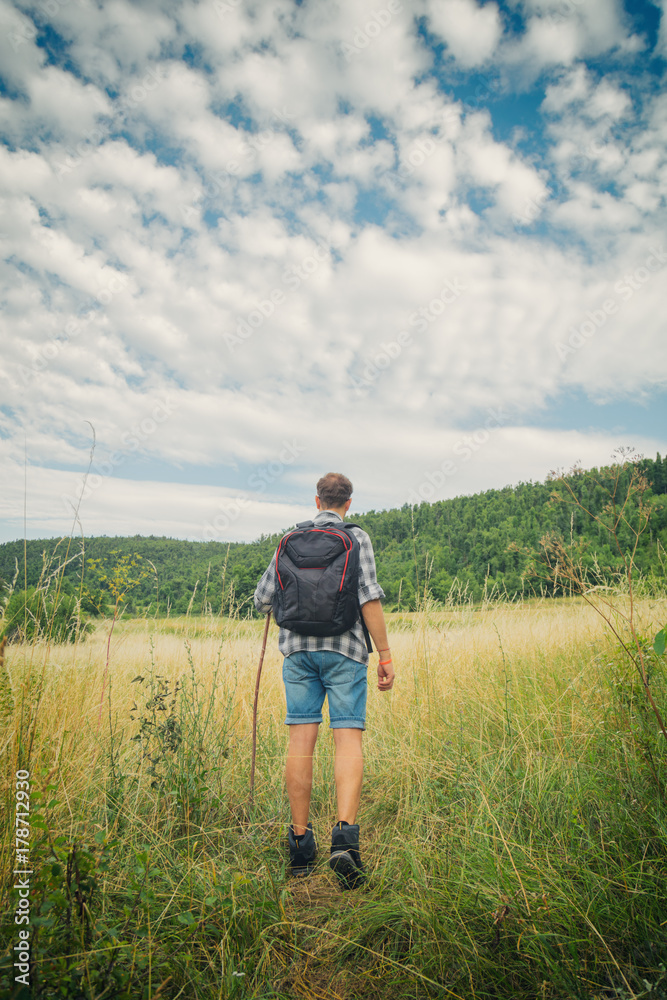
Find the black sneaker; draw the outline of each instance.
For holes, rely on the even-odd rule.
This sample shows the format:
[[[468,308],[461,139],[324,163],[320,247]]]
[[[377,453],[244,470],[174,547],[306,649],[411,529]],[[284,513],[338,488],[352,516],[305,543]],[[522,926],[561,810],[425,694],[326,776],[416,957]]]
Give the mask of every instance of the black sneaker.
[[[366,873],[360,858],[359,847],[359,824],[349,824],[344,821],[339,821],[333,829],[331,851],[329,863],[339,880],[343,889],[353,889],[358,887],[365,881]]]
[[[307,876],[314,870],[317,853],[317,846],[312,829],[312,824],[308,823],[306,834],[295,836],[292,825],[288,826],[288,835],[290,859],[290,870],[292,876],[302,878]]]

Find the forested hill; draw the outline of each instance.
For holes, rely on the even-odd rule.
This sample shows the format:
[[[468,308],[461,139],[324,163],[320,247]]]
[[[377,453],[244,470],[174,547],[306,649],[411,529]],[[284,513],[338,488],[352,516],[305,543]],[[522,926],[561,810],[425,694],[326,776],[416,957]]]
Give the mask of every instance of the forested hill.
[[[522,483],[517,486],[411,507],[354,515],[354,520],[369,533],[375,548],[378,578],[386,594],[389,609],[413,607],[416,591],[422,592],[426,581],[433,596],[442,601],[460,584],[476,599],[494,585],[509,595],[544,591],[544,580],[531,569],[544,534],[557,531],[567,542],[578,541],[589,565],[595,557],[603,567],[613,570],[621,561],[606,532],[584,513],[568,504],[549,502],[556,483],[550,479],[544,483]],[[228,610],[230,605],[248,607],[257,582],[266,567],[280,536],[275,534],[251,543],[192,542],[160,537],[97,537],[85,539],[84,583],[89,609],[114,605],[110,585],[118,561],[137,555],[136,565],[123,571],[136,580],[146,571],[139,583],[128,591],[127,611],[156,610],[175,613]],[[667,457],[641,460],[637,464],[652,484],[647,499],[653,509],[649,526],[642,537],[637,560],[640,571],[667,580]],[[593,470],[570,475],[566,480],[587,509],[597,515],[609,500],[603,487],[609,470]],[[55,553],[52,569],[66,552],[67,540],[28,540],[27,585],[37,586],[45,562]],[[15,587],[24,587],[24,542],[0,544],[0,578],[12,582],[18,562],[21,571]],[[65,569],[64,591],[78,594],[82,571],[81,539],[73,539],[69,554],[79,553]]]

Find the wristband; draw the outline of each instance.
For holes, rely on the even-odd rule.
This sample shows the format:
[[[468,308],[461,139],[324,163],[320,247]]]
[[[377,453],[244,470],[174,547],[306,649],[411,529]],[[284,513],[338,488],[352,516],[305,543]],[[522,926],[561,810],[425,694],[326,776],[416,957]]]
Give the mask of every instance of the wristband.
[[[390,647],[389,647],[382,649],[377,649],[378,653],[379,653],[391,650],[390,649]]]
[[[386,665],[393,662],[391,658],[390,659],[383,661],[379,661],[379,665]]]

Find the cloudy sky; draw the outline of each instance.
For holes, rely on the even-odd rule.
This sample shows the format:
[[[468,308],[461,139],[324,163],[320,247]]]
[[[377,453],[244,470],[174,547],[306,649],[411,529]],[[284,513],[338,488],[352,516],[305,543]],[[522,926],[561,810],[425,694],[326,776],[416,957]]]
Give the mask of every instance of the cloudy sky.
[[[37,3],[0,1],[0,173],[2,264],[0,382],[0,541],[24,536],[39,537],[70,533],[75,509],[85,534],[162,534],[188,538],[249,539],[310,515],[315,481],[325,471],[345,471],[355,483],[354,511],[385,508],[544,478],[552,470],[607,462],[615,448],[627,445],[648,456],[667,450],[666,389],[667,0],[152,0],[41,0]]]

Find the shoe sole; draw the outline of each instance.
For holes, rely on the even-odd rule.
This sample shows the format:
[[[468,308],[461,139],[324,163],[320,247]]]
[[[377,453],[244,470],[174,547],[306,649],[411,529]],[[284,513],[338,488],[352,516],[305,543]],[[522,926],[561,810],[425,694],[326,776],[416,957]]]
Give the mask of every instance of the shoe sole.
[[[332,854],[329,861],[329,865],[340,881],[344,888],[351,889],[355,888],[364,881],[365,873],[357,866],[349,853],[345,851],[342,851]]]
[[[315,872],[317,859],[316,855],[305,861],[305,864],[294,863],[296,859],[291,859],[288,867],[291,877],[304,878]]]

